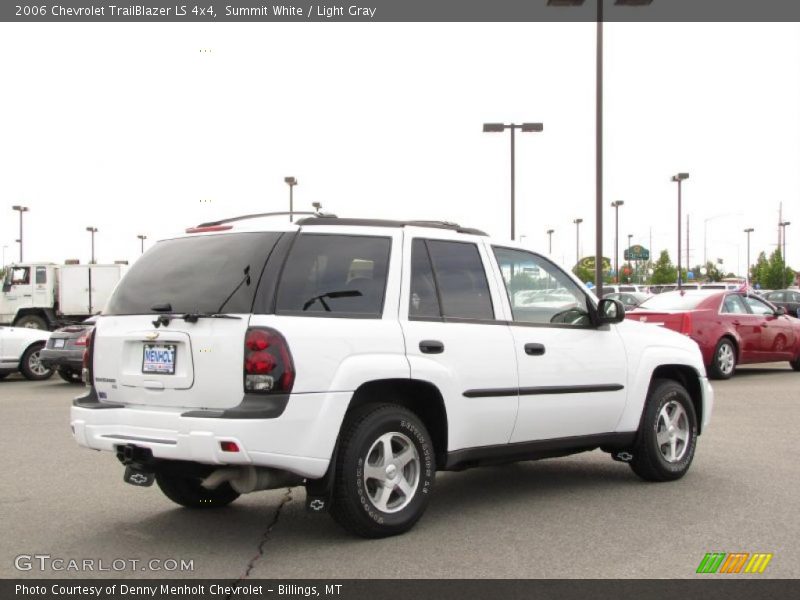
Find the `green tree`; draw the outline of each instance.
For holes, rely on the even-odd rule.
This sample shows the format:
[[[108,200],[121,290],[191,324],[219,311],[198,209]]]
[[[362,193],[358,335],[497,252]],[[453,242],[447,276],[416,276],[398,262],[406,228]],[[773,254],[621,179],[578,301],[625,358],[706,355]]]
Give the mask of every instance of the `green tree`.
[[[764,252],[763,251],[759,253],[756,263],[751,267],[750,276],[751,285],[759,284],[763,289],[769,289],[766,284],[769,270],[769,263]]]
[[[573,273],[583,282],[585,283],[594,281],[594,272],[585,267],[577,265],[573,269]]]
[[[765,270],[766,273],[764,281],[760,281],[762,287],[766,289],[781,289],[794,282],[794,271],[785,265],[780,249],[776,249],[770,256],[767,268]]]
[[[653,265],[653,274],[651,278],[651,283],[657,285],[675,283],[677,280],[677,270],[674,264],[672,263],[667,250],[662,250],[658,259]]]

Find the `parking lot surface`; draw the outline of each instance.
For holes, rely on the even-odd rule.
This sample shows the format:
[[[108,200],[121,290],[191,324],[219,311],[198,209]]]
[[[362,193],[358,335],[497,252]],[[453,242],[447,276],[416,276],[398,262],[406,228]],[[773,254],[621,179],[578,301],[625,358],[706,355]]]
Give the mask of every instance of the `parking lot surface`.
[[[192,511],[174,506],[157,488],[138,488],[122,483],[123,470],[113,455],[78,448],[69,431],[69,405],[82,388],[54,378],[45,382],[28,382],[15,375],[0,383],[0,404],[4,427],[3,475],[0,479],[0,577],[81,577],[338,578],[691,578],[707,552],[767,552],[775,555],[761,577],[800,578],[800,519],[797,514],[800,483],[796,444],[800,410],[800,375],[782,363],[754,368],[742,367],[731,381],[715,382],[716,402],[710,428],[701,436],[694,464],[686,477],[676,483],[646,483],[600,450],[564,458],[439,474],[429,510],[412,532],[395,538],[369,541],[350,537],[329,518],[305,512],[303,487],[248,494],[224,510]],[[14,567],[19,555],[49,555],[52,559],[93,560],[94,571],[39,570],[39,564],[24,572]],[[192,562],[192,570],[163,571],[181,559]],[[108,569],[114,560],[127,562],[123,570],[96,571],[100,563]]]

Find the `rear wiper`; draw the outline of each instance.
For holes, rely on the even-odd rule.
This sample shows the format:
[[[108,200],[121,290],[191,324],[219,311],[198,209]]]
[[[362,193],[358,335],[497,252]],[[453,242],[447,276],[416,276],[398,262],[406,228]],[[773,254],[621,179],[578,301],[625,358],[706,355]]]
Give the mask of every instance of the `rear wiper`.
[[[332,311],[329,306],[325,301],[326,298],[330,299],[334,299],[346,297],[355,297],[362,296],[362,292],[355,290],[343,290],[339,291],[334,291],[312,297],[304,303],[302,310],[305,311],[313,304],[318,301],[328,313]]]
[[[243,317],[233,315],[217,313],[187,313],[178,317],[181,318],[187,322],[194,323],[203,318],[235,319],[239,320]]]
[[[216,313],[194,313],[176,314],[160,314],[156,320],[152,321],[152,323],[157,329],[161,326],[168,326],[172,319],[182,319],[186,322],[192,323],[196,323],[199,319],[204,318],[235,319],[239,320],[243,317],[233,315]]]

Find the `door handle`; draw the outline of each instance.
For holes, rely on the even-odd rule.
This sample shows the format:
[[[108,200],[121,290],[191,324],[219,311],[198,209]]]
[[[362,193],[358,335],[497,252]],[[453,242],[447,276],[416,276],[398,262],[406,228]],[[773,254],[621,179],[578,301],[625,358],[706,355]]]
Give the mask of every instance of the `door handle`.
[[[538,343],[528,343],[524,345],[525,354],[533,356],[540,356],[545,354],[545,345]]]
[[[419,343],[420,351],[424,354],[439,354],[444,352],[444,345],[442,342],[435,340],[424,340]]]
[[[736,320],[738,321],[734,321],[731,323],[737,326],[741,324],[740,321]]]

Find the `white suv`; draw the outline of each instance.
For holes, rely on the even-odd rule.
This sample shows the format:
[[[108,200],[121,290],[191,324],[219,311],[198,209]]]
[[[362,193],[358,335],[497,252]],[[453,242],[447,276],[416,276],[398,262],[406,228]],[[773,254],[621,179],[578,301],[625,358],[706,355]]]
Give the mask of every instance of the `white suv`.
[[[598,448],[629,464],[641,478],[658,481],[678,479],[690,468],[698,436],[709,421],[713,399],[698,346],[684,335],[627,320],[618,301],[597,301],[578,280],[546,258],[511,242],[494,242],[481,232],[448,223],[382,221],[318,216],[280,225],[266,215],[253,215],[200,225],[154,246],[125,274],[98,323],[86,354],[87,394],[74,402],[70,420],[75,439],[84,447],[115,452],[126,468],[125,480],[138,486],[156,482],[169,499],[191,508],[226,506],[244,492],[305,484],[309,509],[330,512],[340,524],[360,536],[379,537],[405,532],[421,517],[433,490],[436,471],[565,455]]]

